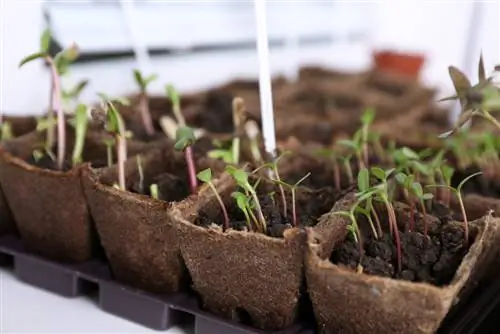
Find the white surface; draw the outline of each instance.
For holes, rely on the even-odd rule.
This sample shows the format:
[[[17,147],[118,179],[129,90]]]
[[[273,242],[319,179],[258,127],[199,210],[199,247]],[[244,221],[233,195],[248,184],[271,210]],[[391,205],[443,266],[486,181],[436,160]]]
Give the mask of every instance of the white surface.
[[[265,0],[255,0],[255,14],[257,25],[257,46],[258,56],[259,78],[260,101],[264,143],[266,152],[273,158],[276,154],[276,140],[273,105],[273,101],[270,66],[270,60],[267,23],[267,15],[266,11]]]
[[[72,298],[64,298],[35,288],[18,281],[11,272],[3,269],[0,272],[0,333],[160,333],[103,312],[98,307],[93,300],[86,297]],[[175,327],[167,331],[160,332],[167,334],[190,334],[192,330]]]

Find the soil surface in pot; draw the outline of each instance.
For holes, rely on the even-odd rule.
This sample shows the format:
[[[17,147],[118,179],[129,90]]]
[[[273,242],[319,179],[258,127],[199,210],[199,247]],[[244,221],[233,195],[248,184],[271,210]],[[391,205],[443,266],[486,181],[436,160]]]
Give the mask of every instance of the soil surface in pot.
[[[468,249],[464,244],[464,231],[462,225],[452,224],[452,220],[459,221],[461,217],[457,217],[450,209],[438,203],[434,203],[431,213],[435,218],[429,220],[429,232],[427,237],[422,233],[415,231],[409,232],[406,227],[409,226],[410,215],[404,215],[407,221],[397,223],[401,226],[405,226],[404,231],[399,231],[402,248],[402,273],[397,273],[397,264],[396,249],[393,237],[386,230],[382,238],[375,239],[369,229],[367,223],[358,218],[362,230],[363,248],[364,254],[361,259],[361,264],[364,273],[374,275],[399,279],[416,282],[424,282],[440,286],[448,284],[453,277]],[[344,242],[336,247],[329,260],[336,264],[342,264],[356,271],[360,258],[359,244],[355,243],[349,234]],[[423,218],[420,214],[415,213],[416,226],[422,226]],[[387,218],[380,219],[383,226],[388,226]],[[469,245],[473,243],[472,233],[469,237]],[[402,215],[398,215],[400,220]]]
[[[64,161],[62,169],[59,169],[55,160],[54,160],[48,155],[44,155],[36,160],[33,154],[28,159],[26,159],[26,163],[39,168],[49,170],[66,172],[72,169],[72,162],[68,160]],[[106,166],[108,162],[101,160],[98,160],[90,162],[93,168],[101,168]]]
[[[149,196],[151,196],[151,185],[156,184],[158,188],[158,198],[163,201],[170,202],[174,202],[181,201],[190,195],[189,182],[187,175],[183,175],[165,172],[151,177],[145,177],[143,181],[136,180],[128,191],[138,194]]]
[[[297,227],[301,227],[314,226],[317,222],[321,215],[330,211],[335,203],[344,193],[336,191],[333,187],[324,187],[316,190],[312,190],[304,187],[297,190],[296,199]],[[286,195],[287,207],[287,214],[285,215],[283,211],[281,192],[277,189],[270,192],[258,192],[259,201],[267,224],[266,235],[281,238],[285,230],[293,227],[291,196]],[[239,231],[247,231],[252,230],[247,223],[245,216],[234,200],[225,205],[228,212],[230,223],[230,228]],[[214,215],[214,210],[201,210],[195,222],[197,226],[210,227],[214,224],[218,226],[223,226],[223,221],[222,210],[218,207]]]

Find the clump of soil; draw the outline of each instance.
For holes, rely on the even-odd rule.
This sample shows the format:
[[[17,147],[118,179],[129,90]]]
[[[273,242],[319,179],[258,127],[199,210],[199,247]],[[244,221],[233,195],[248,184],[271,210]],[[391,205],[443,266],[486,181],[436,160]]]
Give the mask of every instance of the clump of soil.
[[[432,209],[433,218],[430,222],[428,237],[424,236],[420,231],[409,232],[406,228],[401,231],[401,226],[408,226],[408,222],[398,222],[400,229],[399,233],[402,247],[402,271],[398,274],[396,251],[394,239],[387,230],[378,241],[373,237],[367,224],[358,217],[358,222],[361,227],[364,253],[361,259],[361,265],[364,273],[374,275],[395,278],[415,282],[424,282],[440,286],[448,284],[453,277],[468,249],[464,244],[464,234],[463,225],[451,222],[458,219],[447,207],[437,204]],[[356,270],[360,259],[359,245],[355,243],[349,234],[345,241],[337,247],[332,254],[330,260],[336,264],[341,264]],[[422,227],[423,218],[418,212],[415,216],[418,226]],[[388,224],[386,217],[381,222],[385,228]],[[469,246],[473,241],[473,235],[469,235]]]
[[[324,187],[320,189],[312,190],[305,187],[301,187],[297,189],[296,200],[296,206],[298,227],[314,226],[317,222],[321,215],[330,211],[335,203],[343,194],[334,190],[332,187]],[[267,228],[266,235],[281,238],[286,229],[292,228],[292,207],[291,197],[288,193],[286,197],[287,203],[287,214],[285,215],[283,211],[281,195],[278,189],[274,189],[270,192],[263,191],[259,189],[258,194],[260,204],[267,223]],[[230,228],[241,231],[248,231],[249,229],[243,213],[237,205],[234,199],[226,201],[226,207],[230,220]],[[201,210],[195,222],[197,226],[210,227],[214,225],[222,226],[223,220],[221,210],[218,206],[216,211],[213,207],[206,210]]]

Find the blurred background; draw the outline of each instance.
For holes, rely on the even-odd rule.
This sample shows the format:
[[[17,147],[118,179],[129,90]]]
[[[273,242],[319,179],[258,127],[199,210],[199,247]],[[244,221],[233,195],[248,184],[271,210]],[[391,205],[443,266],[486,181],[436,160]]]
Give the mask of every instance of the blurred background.
[[[258,64],[255,42],[255,21],[252,1],[109,1],[92,0],[66,1],[49,0],[43,1],[1,0],[0,20],[1,28],[1,109],[9,114],[42,113],[48,97],[48,70],[39,61],[18,70],[18,62],[24,56],[38,50],[40,33],[47,25],[52,29],[54,48],[65,47],[74,41],[80,46],[82,54],[66,81],[71,84],[87,78],[91,83],[81,96],[84,102],[94,102],[96,92],[103,91],[111,95],[122,95],[137,91],[131,70],[136,67],[159,75],[160,79],[152,84],[151,93],[161,93],[165,82],[172,82],[183,92],[190,92],[221,84],[235,78],[257,78]],[[499,61],[500,1],[387,1],[368,2],[354,1],[268,1],[268,25],[271,48],[271,67],[274,75],[285,75],[293,78],[299,66],[313,64],[344,70],[363,70],[372,66],[372,51],[383,49],[424,54],[425,61],[420,78],[424,83],[437,88],[445,94],[452,89],[446,66],[453,64],[462,69],[475,81],[477,62],[482,49],[487,70]],[[150,62],[134,56],[145,51],[150,55]]]

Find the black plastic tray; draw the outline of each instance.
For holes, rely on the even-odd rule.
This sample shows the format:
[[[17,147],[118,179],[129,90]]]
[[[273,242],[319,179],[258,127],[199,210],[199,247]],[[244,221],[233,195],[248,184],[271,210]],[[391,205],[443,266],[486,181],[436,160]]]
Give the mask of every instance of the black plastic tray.
[[[77,265],[70,265],[51,262],[31,254],[25,250],[20,240],[14,236],[9,235],[0,237],[0,265],[13,265],[15,276],[20,280],[31,285],[54,293],[69,298],[92,293],[98,290],[98,304],[101,309],[106,312],[158,331],[164,331],[189,319],[194,322],[194,334],[236,334],[269,333],[246,326],[218,318],[200,309],[196,298],[187,294],[177,294],[166,296],[157,296],[114,282],[109,268],[104,262],[93,261]],[[273,333],[288,334],[311,334],[315,332],[302,325],[297,325],[284,330]]]
[[[0,265],[13,265],[14,272],[18,279],[28,284],[70,298],[93,293],[98,290],[98,305],[104,311],[155,330],[164,331],[176,325],[185,324],[186,320],[194,323],[194,334],[235,334],[270,333],[218,318],[200,309],[196,297],[186,294],[176,294],[165,296],[154,295],[114,282],[109,268],[104,262],[93,261],[77,265],[60,264],[43,259],[26,251],[19,238],[9,235],[0,237]],[[438,332],[439,334],[484,333],[500,332],[500,279],[490,279],[485,282],[477,282],[477,287],[464,303],[451,311]],[[315,334],[314,330],[307,326],[299,324],[273,334]]]

